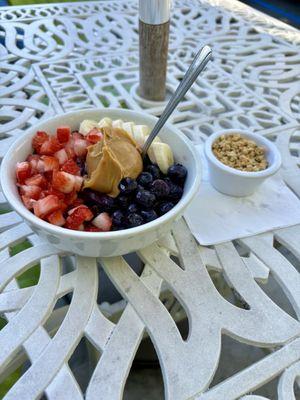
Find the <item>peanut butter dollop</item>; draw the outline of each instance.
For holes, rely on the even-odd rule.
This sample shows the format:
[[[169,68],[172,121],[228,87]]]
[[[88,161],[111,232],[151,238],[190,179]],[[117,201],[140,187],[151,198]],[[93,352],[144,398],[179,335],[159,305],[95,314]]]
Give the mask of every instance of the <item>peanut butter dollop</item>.
[[[115,198],[119,193],[118,185],[121,179],[125,177],[136,179],[143,169],[143,161],[137,145],[133,138],[124,130],[116,128],[102,127],[103,139],[95,144],[88,147],[88,151],[86,159],[88,177],[84,182],[84,188],[89,188],[109,195]]]

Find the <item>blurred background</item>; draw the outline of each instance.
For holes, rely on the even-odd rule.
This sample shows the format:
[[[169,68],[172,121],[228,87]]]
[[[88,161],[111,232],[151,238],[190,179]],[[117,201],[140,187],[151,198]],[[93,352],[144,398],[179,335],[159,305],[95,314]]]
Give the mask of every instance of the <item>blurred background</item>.
[[[240,0],[244,3],[250,5],[250,6],[259,10],[280,20],[284,22],[294,26],[299,29],[300,27],[300,0]]]
[[[242,0],[240,1],[267,14],[272,16],[297,28],[300,29],[300,0]],[[24,0],[0,0],[0,6],[2,6],[32,4],[47,3],[47,4],[52,3],[67,2],[71,0]],[[85,1],[83,0],[73,0],[76,1]]]

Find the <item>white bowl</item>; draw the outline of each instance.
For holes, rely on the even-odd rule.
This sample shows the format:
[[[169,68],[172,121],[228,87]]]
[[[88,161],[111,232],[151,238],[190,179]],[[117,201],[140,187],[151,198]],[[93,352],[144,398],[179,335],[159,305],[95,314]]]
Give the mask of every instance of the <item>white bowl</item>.
[[[254,193],[258,186],[267,178],[275,174],[279,169],[281,165],[281,157],[279,151],[273,143],[264,137],[260,135],[241,130],[230,129],[226,130],[220,131],[209,136],[205,143],[205,155],[208,162],[210,181],[213,186],[220,192],[227,195],[239,197],[249,196]],[[231,134],[239,134],[244,137],[252,140],[265,149],[265,154],[268,162],[268,166],[265,170],[254,172],[241,171],[228,166],[224,164],[216,158],[212,151],[212,144],[220,135],[229,135]]]
[[[108,117],[114,120],[119,119],[126,121],[133,121],[138,124],[143,124],[152,127],[156,124],[157,118],[143,113],[120,109],[85,109],[54,117],[31,128],[23,135],[15,141],[3,159],[1,167],[1,183],[4,194],[8,201],[16,212],[21,215],[36,233],[61,250],[81,255],[95,257],[99,256],[106,257],[120,255],[135,251],[152,243],[168,232],[172,228],[172,223],[180,217],[197,192],[200,182],[200,163],[193,145],[183,134],[172,125],[166,124],[160,133],[161,140],[171,145],[174,155],[175,161],[184,165],[188,171],[182,198],[174,208],[159,218],[144,225],[126,230],[107,232],[87,232],[71,230],[53,225],[37,217],[23,205],[16,186],[15,169],[17,162],[24,161],[32,151],[31,140],[35,133],[39,130],[45,131],[50,134],[54,134],[59,125],[68,125],[73,130],[78,129],[80,122],[85,119],[99,120],[104,117]]]

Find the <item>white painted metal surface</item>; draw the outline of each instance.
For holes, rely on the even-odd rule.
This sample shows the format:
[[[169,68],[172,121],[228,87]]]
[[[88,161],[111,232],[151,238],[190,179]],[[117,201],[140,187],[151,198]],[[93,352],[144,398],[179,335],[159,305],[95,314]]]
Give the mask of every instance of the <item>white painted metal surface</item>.
[[[6,395],[7,399],[33,399],[45,394],[50,399],[121,399],[125,383],[138,347],[145,333],[149,334],[158,355],[164,379],[166,399],[175,400],[199,399],[263,399],[252,392],[274,378],[279,376],[278,395],[279,400],[295,400],[296,381],[300,374],[300,292],[299,259],[300,226],[294,227],[209,248],[197,246],[184,221],[177,222],[172,235],[141,251],[139,256],[146,264],[139,278],[122,257],[98,260],[71,257],[74,262],[73,270],[67,273],[61,269],[61,257],[54,248],[41,242],[14,212],[0,214],[0,313],[8,322],[0,332],[0,377],[4,380],[26,357],[32,364]],[[176,0],[173,7],[168,78],[170,92],[176,87],[195,51],[206,42],[214,48],[214,61],[199,79],[173,116],[173,122],[195,143],[201,142],[216,129],[232,127],[253,130],[275,141],[282,154],[284,181],[300,196],[299,156],[300,152],[300,93],[299,32],[292,28],[236,2],[225,0],[198,1],[194,0]],[[137,0],[107,2],[94,2],[0,8],[1,99],[0,158],[16,137],[39,119],[76,108],[115,106],[147,111],[158,116],[164,105],[143,101],[137,94],[138,71]],[[271,354],[211,388],[210,384],[219,365],[222,335],[227,335],[240,342],[271,349]],[[102,354],[93,371],[86,393],[82,392],[67,362],[83,336]],[[97,304],[98,268],[103,268],[124,299],[119,305]],[[289,300],[292,310],[289,314],[273,301],[261,287],[273,278]],[[41,267],[39,283],[34,287],[20,288],[15,278],[38,262]],[[50,335],[50,326],[54,326],[58,314],[54,307],[58,299],[68,293],[73,293],[70,304],[61,316],[60,323]],[[176,324],[186,312],[189,323],[189,336],[183,341]],[[10,248],[27,239],[34,246],[12,257]],[[234,305],[224,298],[229,289],[240,302]],[[117,324],[106,316],[114,311],[122,312]],[[215,286],[209,274],[220,274],[219,287]],[[0,209],[9,210],[5,200],[0,193]],[[182,269],[171,258],[172,254],[181,260]],[[174,295],[178,302],[174,308]]]

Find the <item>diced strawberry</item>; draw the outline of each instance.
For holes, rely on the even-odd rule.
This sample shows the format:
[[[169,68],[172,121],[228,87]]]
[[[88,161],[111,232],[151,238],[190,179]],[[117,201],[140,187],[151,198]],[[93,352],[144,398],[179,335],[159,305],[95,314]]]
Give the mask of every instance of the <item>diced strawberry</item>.
[[[65,148],[66,152],[68,156],[68,159],[75,159],[76,155],[74,149],[71,147],[67,148]]]
[[[27,160],[30,164],[31,166],[32,174],[34,174],[44,172],[44,163],[41,159],[39,155],[35,154],[30,154],[27,158]]]
[[[96,128],[93,128],[88,134],[86,137],[86,138],[90,143],[94,144],[98,142],[103,139],[103,133],[102,135],[101,131]]]
[[[95,226],[101,230],[99,231],[110,231],[112,224],[112,220],[108,213],[104,212],[102,213],[101,213],[96,217],[92,220],[92,224]]]
[[[83,199],[77,197],[72,203],[72,207],[77,207],[83,204],[84,203]]]
[[[60,202],[58,197],[53,195],[49,195],[44,198],[39,200],[33,205],[34,213],[36,216],[42,218],[51,213],[59,209],[60,209]]]
[[[34,204],[37,200],[32,199],[26,196],[23,195],[21,196],[23,203],[28,210],[32,210],[34,205]]]
[[[74,159],[76,155],[74,150],[72,146],[71,148],[71,144],[70,146],[65,148],[65,150],[67,154],[69,159]]]
[[[90,221],[93,217],[93,213],[90,211],[88,207],[84,205],[81,205],[71,209],[68,213],[69,214],[66,220],[65,228],[66,227],[70,229],[81,230],[83,229],[82,223],[86,221]]]
[[[31,199],[38,200],[42,190],[39,186],[33,185],[20,185],[20,194],[23,196],[25,196]]]
[[[43,173],[45,170],[45,168],[44,161],[40,159],[37,164],[37,170],[39,173]]]
[[[101,232],[101,230],[95,226],[91,224],[86,224],[84,230],[88,232]]]
[[[74,176],[75,178],[75,182],[74,187],[75,191],[80,191],[81,188],[83,183],[83,177],[79,176]]]
[[[75,176],[66,172],[60,171],[54,171],[53,173],[52,184],[53,188],[60,191],[64,193],[68,193],[72,192],[74,188],[76,183]]]
[[[74,213],[78,207],[73,207],[68,211],[68,215],[70,216]],[[84,217],[82,220],[80,217],[81,222],[85,221],[84,220]],[[75,212],[74,216],[77,214]]]
[[[66,221],[61,210],[57,210],[48,215],[46,218],[50,223],[58,226],[62,226],[64,225]]]
[[[68,216],[66,220],[66,222],[64,226],[66,228],[74,230],[80,230],[80,226],[82,224],[77,222],[79,221],[75,220],[69,216]]]
[[[73,131],[72,133],[72,137],[74,140],[79,139],[84,139],[84,136],[77,131]]]
[[[31,176],[31,166],[29,162],[27,161],[23,161],[25,162],[18,162],[16,166],[16,174],[17,180],[19,183],[23,183],[25,180]]]
[[[36,154],[29,154],[27,157],[26,161],[27,161],[31,164],[32,161],[35,161],[37,164],[37,162],[40,158],[40,156]]]
[[[76,155],[81,157],[85,156],[87,152],[87,148],[89,145],[89,143],[84,139],[75,139],[74,142],[74,151]]]
[[[45,190],[43,190],[40,196],[40,199],[44,198],[50,195],[52,195],[56,196],[59,200],[62,206],[61,207],[62,210],[65,210],[67,207],[64,202],[65,200],[65,194],[57,190],[53,189],[51,185],[49,185],[49,187]]]
[[[77,198],[77,193],[74,189],[72,192],[64,195],[64,202],[69,206],[73,205],[74,201],[75,202]]]
[[[58,170],[59,168],[59,162],[56,157],[50,156],[42,156],[41,158],[44,163],[44,170],[45,172],[50,171]]]
[[[49,135],[46,132],[42,131],[38,131],[35,135],[32,140],[32,146],[35,151],[39,152],[42,145],[49,139]]]
[[[50,171],[59,170],[59,162],[57,158],[53,156],[43,156],[41,157],[44,162],[44,170],[45,172]]]
[[[69,157],[68,156],[68,155],[65,149],[62,149],[58,151],[54,154],[54,158],[55,156],[59,162],[60,165],[62,165],[67,162]]]
[[[39,154],[44,155],[53,155],[63,147],[63,144],[59,143],[56,137],[51,136],[49,139],[42,144],[38,152]]]
[[[84,229],[84,224],[81,224],[79,225],[75,222],[67,218],[66,222],[64,226],[65,228],[73,230],[83,231]]]
[[[51,186],[53,177],[53,171],[45,171],[47,172],[43,172],[45,173],[43,174],[47,182],[47,189],[49,189],[52,185]]]
[[[74,142],[75,142],[72,136],[71,136],[70,140],[65,144],[65,147],[64,147],[68,156],[68,158],[73,158],[77,155],[75,155],[74,146]]]
[[[44,162],[39,155],[35,154],[32,154],[28,156],[27,159],[30,163],[32,169],[32,173],[34,174],[44,172]]]
[[[70,159],[62,165],[61,170],[69,173],[73,175],[80,175],[80,169],[79,167],[74,160]]]
[[[60,208],[62,212],[65,212],[67,210],[68,206],[65,202],[61,200],[60,203]]]
[[[88,221],[89,221],[93,218],[93,214],[89,208],[85,205],[80,205],[76,207],[75,207],[68,211],[68,215],[78,219],[79,220],[81,220],[81,222]]]
[[[38,168],[38,161],[40,160],[40,156],[36,154],[30,154],[27,158],[27,160],[30,164],[32,172],[37,172]]]
[[[62,126],[57,128],[57,133],[56,131],[58,141],[61,143],[65,143],[69,140],[71,132],[70,127],[66,126]]]
[[[30,186],[33,185],[38,186],[42,188],[46,188],[47,186],[47,182],[46,178],[42,175],[41,174],[37,174],[33,176],[27,179],[26,178],[25,184]]]
[[[67,210],[68,206],[65,202],[64,198],[60,198],[59,196],[55,196],[59,198],[59,202],[60,206],[59,209],[63,212]],[[57,193],[57,191],[48,191],[48,190],[41,193],[40,199],[42,199],[50,195],[56,195],[53,193]],[[61,192],[60,194],[62,194]]]
[[[50,185],[48,189],[43,192],[47,195],[46,196],[50,195],[54,195],[58,197],[60,200],[64,200],[65,198],[65,194],[55,189]]]

